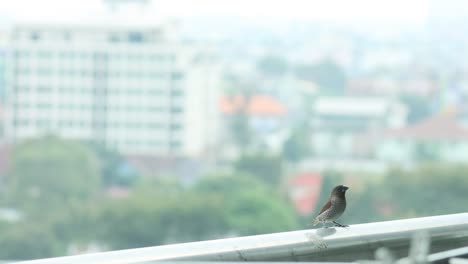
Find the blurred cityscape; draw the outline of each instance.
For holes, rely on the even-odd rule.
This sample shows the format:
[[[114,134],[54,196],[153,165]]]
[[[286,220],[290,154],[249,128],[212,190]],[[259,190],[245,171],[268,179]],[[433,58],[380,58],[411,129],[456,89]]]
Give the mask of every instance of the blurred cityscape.
[[[0,19],[0,239],[0,259],[27,259],[218,238],[302,229],[310,222],[335,185],[348,184],[348,209],[342,219],[346,224],[467,211],[466,203],[456,201],[468,200],[468,94],[468,4],[463,1],[426,0],[427,14],[422,24],[410,25],[403,24],[387,25],[328,23],[304,19],[244,19],[237,17],[190,17],[161,19],[148,10],[152,2],[144,0],[102,0],[102,14],[86,20],[57,22]]]

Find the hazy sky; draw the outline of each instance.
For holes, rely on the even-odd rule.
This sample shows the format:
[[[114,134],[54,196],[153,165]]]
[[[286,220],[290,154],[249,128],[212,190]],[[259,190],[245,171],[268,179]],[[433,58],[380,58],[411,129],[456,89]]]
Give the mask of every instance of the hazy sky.
[[[219,16],[241,16],[282,18],[299,18],[303,19],[343,21],[354,20],[364,21],[368,20],[401,23],[413,23],[418,24],[424,22],[427,15],[427,0],[326,0],[278,0],[274,1],[268,0],[184,0],[154,0],[147,11],[158,17]],[[59,21],[95,19],[102,15],[105,9],[100,0],[0,0],[0,16],[15,21]]]

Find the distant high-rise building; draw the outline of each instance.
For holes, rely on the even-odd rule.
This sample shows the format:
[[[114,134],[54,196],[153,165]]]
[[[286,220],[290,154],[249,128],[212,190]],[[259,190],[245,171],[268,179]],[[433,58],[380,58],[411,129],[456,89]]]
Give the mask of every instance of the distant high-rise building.
[[[199,156],[212,149],[217,142],[218,106],[218,69],[210,53],[196,47],[182,45],[176,36],[175,28],[169,24],[165,25],[91,26],[19,25],[11,31],[11,55],[9,59],[9,86],[8,106],[10,114],[6,135],[14,142],[47,134],[56,134],[65,138],[92,140],[127,154],[176,155]]]
[[[7,46],[7,42],[6,35],[7,37],[7,32],[6,30],[4,31],[0,29],[0,104],[4,103],[6,88],[6,66],[7,50],[8,52]]]
[[[6,62],[8,49],[6,39],[7,34],[5,30],[0,29],[0,143],[4,143],[5,135],[6,113],[4,108],[6,92],[6,87],[7,83],[6,76]]]
[[[6,49],[3,49],[0,45],[0,103],[3,103],[4,101],[6,87],[5,76],[6,76],[5,71],[6,53]]]

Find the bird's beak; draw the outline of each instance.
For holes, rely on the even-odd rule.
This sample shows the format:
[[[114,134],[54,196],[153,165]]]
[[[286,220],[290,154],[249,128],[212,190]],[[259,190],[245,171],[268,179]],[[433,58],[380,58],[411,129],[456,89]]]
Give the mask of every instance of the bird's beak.
[[[347,190],[349,189],[349,187],[345,186],[344,185],[344,189]]]

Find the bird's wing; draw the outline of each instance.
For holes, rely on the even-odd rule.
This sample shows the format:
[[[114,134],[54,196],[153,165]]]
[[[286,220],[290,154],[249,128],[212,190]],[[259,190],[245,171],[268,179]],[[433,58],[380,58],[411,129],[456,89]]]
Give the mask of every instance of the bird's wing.
[[[319,215],[323,213],[325,211],[330,208],[332,204],[330,200],[328,200],[326,204],[322,207],[319,213]]]

